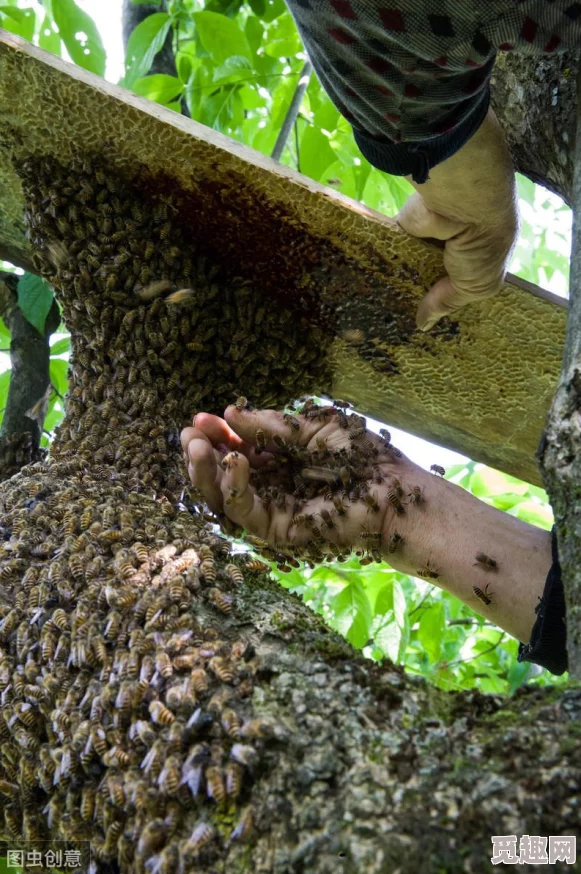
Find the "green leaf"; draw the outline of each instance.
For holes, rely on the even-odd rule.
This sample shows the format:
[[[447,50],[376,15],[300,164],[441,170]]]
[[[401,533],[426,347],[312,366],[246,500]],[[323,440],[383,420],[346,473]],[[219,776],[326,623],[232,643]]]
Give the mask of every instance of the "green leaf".
[[[548,505],[542,505],[532,501],[523,501],[508,511],[510,515],[515,516],[533,525],[549,530],[552,526],[554,522],[552,508]]]
[[[340,114],[329,98],[324,98],[314,112],[314,121],[317,126],[330,132],[335,130]]]
[[[225,62],[217,66],[214,71],[214,80],[217,84],[220,83],[239,82],[253,77],[253,68],[248,58],[242,55],[233,55],[225,60]]]
[[[266,10],[266,0],[249,0],[249,4],[255,16],[261,19],[264,15]]]
[[[262,42],[264,31],[264,27],[256,16],[249,16],[245,25],[245,33],[253,55],[255,55]]]
[[[71,347],[71,341],[70,337],[62,338],[51,345],[50,350],[51,356],[56,356],[70,351]]]
[[[164,74],[154,74],[138,79],[133,85],[133,91],[137,94],[164,105],[168,104],[182,93],[184,86],[182,80],[177,77]]]
[[[183,83],[187,83],[192,75],[193,68],[191,56],[183,53],[179,55],[177,62],[177,69],[179,77]]]
[[[156,54],[160,51],[164,44],[171,25],[171,17],[166,13],[154,13],[146,18],[132,31],[127,45],[126,56],[126,72],[121,83],[126,87],[131,88],[136,81],[147,74],[152,64]]]
[[[0,317],[0,346],[5,348],[9,347],[11,341],[11,337],[10,333],[3,320]]]
[[[74,0],[57,0],[53,4],[53,12],[54,20],[59,30],[60,36],[72,60],[78,65],[100,76],[104,76],[106,55],[99,33],[91,17],[77,6]],[[81,33],[85,35],[86,39],[80,40]]]
[[[386,622],[375,632],[374,637],[375,645],[381,648],[393,662],[397,662],[399,653],[402,631],[397,622],[394,621],[393,613],[390,611],[386,617]]]
[[[265,0],[265,8],[263,13],[259,17],[264,21],[268,23],[273,21],[284,13],[286,12],[286,6],[283,0]]]
[[[43,337],[44,335],[46,317],[51,307],[54,296],[53,290],[49,283],[39,277],[26,272],[18,281],[17,291],[19,307],[28,322],[36,328]]]
[[[318,182],[322,177],[328,167],[336,160],[336,156],[333,150],[329,144],[329,139],[316,128],[310,125],[305,130],[301,139],[300,144],[301,172]]]
[[[399,580],[395,579],[393,583],[393,594],[394,612],[395,620],[402,629],[405,623],[405,618],[407,610],[407,606],[405,597],[401,583]]]
[[[65,396],[68,388],[68,379],[67,375],[69,366],[68,362],[62,359],[52,358],[50,361],[50,378],[53,385],[56,388],[60,395]]]
[[[365,614],[358,612],[355,616],[351,625],[346,635],[347,640],[355,647],[359,649],[363,648],[369,639],[369,623]]]
[[[193,15],[196,28],[203,47],[210,53],[214,61],[219,64],[223,63],[230,57],[234,55],[242,55],[250,61],[253,56],[246,36],[236,22],[218,13],[207,11],[201,11]]]
[[[441,655],[442,641],[446,630],[444,605],[440,602],[435,602],[426,610],[421,617],[417,636],[420,643],[432,662],[437,661]]]
[[[0,8],[2,28],[27,40],[32,41],[34,34],[36,22],[36,15],[32,8],[23,9],[2,5]]]
[[[393,611],[393,586],[394,580],[392,579],[380,590],[377,596],[374,607],[374,612],[376,616],[386,614],[390,611]]]
[[[533,206],[535,199],[535,184],[528,178],[520,174],[516,174],[517,178],[518,193],[520,197]]]
[[[53,29],[53,18],[46,14],[40,27],[38,40],[39,47],[58,56],[61,56],[61,36]]]
[[[242,101],[244,108],[248,110],[256,109],[265,105],[265,98],[259,94],[255,87],[248,85],[243,85],[238,92]],[[260,117],[256,117],[256,123],[260,121]]]

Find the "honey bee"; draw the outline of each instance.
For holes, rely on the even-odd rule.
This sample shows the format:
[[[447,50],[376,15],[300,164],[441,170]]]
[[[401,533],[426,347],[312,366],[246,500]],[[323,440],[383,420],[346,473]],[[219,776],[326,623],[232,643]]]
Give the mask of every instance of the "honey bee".
[[[473,566],[479,566],[484,570],[489,572],[498,570],[498,564],[496,560],[491,558],[485,554],[480,552],[475,555],[476,561]]]
[[[421,578],[426,579],[431,579],[435,580],[438,579],[440,575],[438,571],[434,569],[427,563],[425,567],[421,568],[416,571],[416,575]]]
[[[81,817],[84,821],[88,822],[92,820],[94,815],[95,810],[96,792],[93,786],[85,786],[82,791],[81,799],[80,812]]]
[[[153,721],[156,723],[163,725],[171,725],[175,720],[175,716],[163,703],[158,700],[153,700],[149,706],[149,711]]]
[[[241,815],[237,824],[231,834],[231,840],[244,843],[248,841],[254,832],[254,812],[252,807],[248,807]]]
[[[278,434],[273,434],[272,439],[279,450],[285,450],[289,445],[285,439]]]
[[[403,515],[405,512],[405,508],[401,502],[399,494],[394,490],[390,490],[387,494],[387,500],[391,505],[398,515]]]
[[[235,800],[240,795],[244,771],[241,765],[236,762],[228,762],[225,768],[225,785],[226,793],[230,799]]]
[[[250,571],[257,572],[267,572],[271,569],[269,565],[263,562],[256,559],[252,559],[247,562],[246,566]]]
[[[257,429],[255,433],[255,453],[258,455],[265,451],[266,445],[266,440],[264,431],[261,429]]]
[[[326,527],[330,530],[335,530],[335,526],[331,515],[329,511],[322,509],[320,512],[320,516],[322,520]]]
[[[221,712],[221,723],[224,730],[225,730],[229,737],[234,738],[238,737],[241,725],[241,721],[237,713],[233,709],[227,708]]]
[[[292,430],[296,432],[300,430],[300,424],[295,416],[285,413],[283,416],[283,420],[290,426]]]
[[[379,512],[380,508],[377,498],[376,493],[369,493],[364,496],[364,502],[368,507],[367,512]]]
[[[221,768],[217,765],[212,764],[206,768],[205,775],[208,797],[214,799],[218,804],[222,804],[226,799],[227,795],[223,776]]]
[[[206,582],[215,582],[217,577],[217,571],[215,563],[212,559],[206,559],[201,562],[199,568],[199,572]]]
[[[225,658],[219,656],[215,656],[209,660],[208,668],[213,672],[218,679],[226,683],[231,683],[235,675],[235,670],[231,662]]]
[[[418,486],[413,486],[412,490],[409,494],[409,499],[410,503],[420,503],[424,502],[423,489]]]
[[[185,857],[198,855],[202,848],[212,841],[215,835],[215,830],[211,825],[205,822],[200,822],[194,829],[184,846],[183,850]]]
[[[165,298],[165,303],[173,305],[181,303],[189,299],[195,295],[194,289],[188,288],[184,288],[176,291],[172,293]]]
[[[339,516],[345,516],[347,513],[347,509],[344,504],[340,496],[336,496],[332,498],[334,506],[336,511]]]
[[[174,796],[179,788],[181,777],[181,760],[176,756],[169,756],[158,778],[158,784],[161,790],[164,794]]]
[[[234,602],[234,598],[217,588],[211,588],[208,592],[208,598],[221,612],[227,615],[232,612]]]
[[[430,468],[430,471],[439,476],[444,477],[446,472],[444,468],[441,466],[436,464],[432,464]]]
[[[244,581],[244,577],[241,569],[237,565],[229,563],[225,567],[225,571],[229,578],[233,583],[237,585],[241,585]]]
[[[492,597],[494,593],[488,591],[490,584],[487,584],[484,590],[483,590],[478,587],[473,586],[473,590],[477,598],[478,598],[486,605],[490,605],[492,601]]]
[[[396,530],[390,537],[388,544],[387,549],[388,554],[392,554],[404,543],[404,539]]]

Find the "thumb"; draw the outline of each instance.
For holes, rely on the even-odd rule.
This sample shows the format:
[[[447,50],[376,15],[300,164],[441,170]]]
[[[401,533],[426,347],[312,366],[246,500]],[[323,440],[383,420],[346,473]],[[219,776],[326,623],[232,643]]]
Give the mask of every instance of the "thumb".
[[[427,295],[423,298],[418,306],[416,317],[416,323],[418,328],[423,331],[428,331],[444,316],[450,315],[463,307],[468,303],[474,300],[473,296],[454,288],[452,282],[449,277],[444,277],[433,285]]]

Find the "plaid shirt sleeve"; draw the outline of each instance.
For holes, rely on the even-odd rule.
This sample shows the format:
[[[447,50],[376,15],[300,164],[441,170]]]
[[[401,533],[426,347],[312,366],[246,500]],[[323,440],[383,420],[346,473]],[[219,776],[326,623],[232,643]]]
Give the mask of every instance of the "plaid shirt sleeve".
[[[398,175],[411,175],[418,184],[426,181],[430,168],[454,154],[471,138],[486,116],[489,100],[489,82],[497,51],[522,51],[535,54],[548,53],[581,45],[581,3],[562,0],[394,0],[286,0],[321,84],[341,114],[352,124],[357,143],[364,156],[377,168]]]

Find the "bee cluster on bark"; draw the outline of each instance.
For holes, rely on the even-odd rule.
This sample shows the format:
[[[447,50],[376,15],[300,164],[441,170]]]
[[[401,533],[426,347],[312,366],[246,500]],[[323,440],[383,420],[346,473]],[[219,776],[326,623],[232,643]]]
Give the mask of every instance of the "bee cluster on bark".
[[[216,268],[190,246],[179,218],[179,202],[169,197],[145,198],[98,163],[84,158],[63,166],[53,159],[29,159],[21,163],[28,231],[38,269],[55,287],[72,340],[66,414],[46,459],[27,467],[2,485],[0,557],[0,838],[9,841],[91,841],[94,871],[145,872],[170,872],[212,865],[221,857],[236,858],[239,843],[251,839],[262,812],[249,802],[265,761],[273,762],[286,730],[256,710],[252,697],[259,660],[250,641],[241,638],[235,619],[244,578],[263,570],[255,560],[241,565],[204,516],[180,509],[179,496],[187,486],[178,431],[200,407],[218,412],[248,384],[262,405],[278,405],[298,383],[309,392],[326,379],[326,365],[320,349],[321,334],[300,313],[282,312],[267,303],[247,280],[221,278]]]

